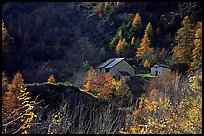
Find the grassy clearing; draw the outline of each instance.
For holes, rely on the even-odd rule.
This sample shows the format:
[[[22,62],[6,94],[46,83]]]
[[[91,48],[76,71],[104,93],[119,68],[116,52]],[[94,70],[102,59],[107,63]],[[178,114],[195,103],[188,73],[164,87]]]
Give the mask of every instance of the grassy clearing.
[[[150,74],[152,73],[146,73],[144,74],[136,74],[136,77],[156,77]]]

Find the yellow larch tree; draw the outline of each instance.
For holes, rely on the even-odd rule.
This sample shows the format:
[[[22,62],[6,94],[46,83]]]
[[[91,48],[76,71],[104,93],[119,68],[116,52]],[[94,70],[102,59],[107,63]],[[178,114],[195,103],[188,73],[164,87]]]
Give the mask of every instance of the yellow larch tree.
[[[96,6],[96,11],[99,17],[102,17],[103,6],[101,2],[97,4],[99,5]]]
[[[53,74],[51,74],[48,79],[48,83],[55,83],[56,82],[54,77]]]
[[[87,75],[86,84],[84,86],[86,91],[89,92],[93,89],[93,87],[92,89],[95,80],[96,74],[95,68],[94,70],[92,66],[88,71]]]
[[[124,38],[122,39],[120,39],[116,47],[116,52],[118,55],[122,52],[124,47],[127,45],[126,39]]]
[[[193,62],[191,64],[191,68],[193,69],[198,66],[198,65],[202,63],[202,22],[198,22],[197,24],[197,28],[195,33],[195,37],[194,44],[195,46],[193,50]]]
[[[137,12],[132,22],[132,26],[135,28],[137,28],[140,24],[141,26],[141,18],[138,12]]]
[[[109,9],[111,5],[111,3],[109,2],[105,2],[104,7],[105,9]]]
[[[146,59],[143,66],[145,68],[150,68],[150,64],[148,60],[149,59]]]
[[[140,46],[141,47],[137,48],[136,56],[141,59],[143,59],[149,54],[153,52],[153,48],[150,48],[150,41],[147,33],[144,34],[146,35],[144,35],[140,44]]]
[[[194,41],[195,33],[194,35],[193,25],[192,25],[188,16],[186,16],[182,22],[181,24],[181,28],[177,31],[176,40],[178,44],[173,48],[173,54],[176,59],[181,63],[185,63],[189,65],[189,67],[192,61],[192,52],[194,48]]]
[[[134,45],[136,40],[135,41],[135,37],[132,37],[131,41],[131,45]]]

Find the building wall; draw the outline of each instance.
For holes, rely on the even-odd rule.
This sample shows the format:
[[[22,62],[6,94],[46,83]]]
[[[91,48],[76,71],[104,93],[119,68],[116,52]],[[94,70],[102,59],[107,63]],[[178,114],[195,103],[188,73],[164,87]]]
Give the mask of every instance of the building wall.
[[[170,73],[171,71],[172,70],[168,68],[164,68],[163,71],[163,73]]]
[[[170,72],[171,71],[169,68],[165,68],[161,67],[158,65],[154,65],[151,69],[151,73],[152,75],[156,75],[156,71],[157,71],[157,75],[160,76],[165,72]]]
[[[132,67],[124,60],[121,61],[121,62],[116,65],[112,68],[111,68],[109,73],[114,76],[118,76],[119,72],[118,74],[118,71],[124,71],[128,72],[131,76],[134,76],[135,73],[133,67]]]

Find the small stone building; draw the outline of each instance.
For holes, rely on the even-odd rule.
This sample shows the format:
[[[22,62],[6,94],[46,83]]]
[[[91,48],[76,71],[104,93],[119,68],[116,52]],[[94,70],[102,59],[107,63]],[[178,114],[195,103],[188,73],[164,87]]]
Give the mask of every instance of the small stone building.
[[[101,64],[98,68],[98,73],[110,73],[114,78],[119,80],[120,79],[123,77],[127,80],[129,80],[131,76],[134,76],[135,72],[134,73],[134,68],[127,63],[124,58],[112,58],[108,60],[105,63]]]
[[[155,76],[159,76],[163,75],[163,73],[167,72],[171,72],[171,67],[167,65],[159,63],[156,63],[152,65],[151,70],[151,74]]]

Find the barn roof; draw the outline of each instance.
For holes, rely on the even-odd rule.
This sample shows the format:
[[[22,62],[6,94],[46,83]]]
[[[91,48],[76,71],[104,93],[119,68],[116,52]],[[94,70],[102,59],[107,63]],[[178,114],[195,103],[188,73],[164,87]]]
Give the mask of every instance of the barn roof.
[[[109,59],[105,62],[101,64],[98,68],[103,68],[109,64],[116,59],[114,58],[110,58],[112,59]]]
[[[98,68],[105,68],[103,67],[108,68],[112,68],[113,67],[124,59],[125,58],[112,58],[108,60],[99,66]]]
[[[165,64],[157,63],[153,64],[153,65],[157,64],[161,67],[167,68],[171,69],[171,67]]]

